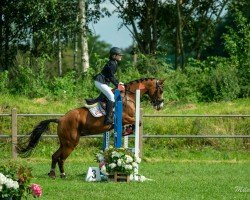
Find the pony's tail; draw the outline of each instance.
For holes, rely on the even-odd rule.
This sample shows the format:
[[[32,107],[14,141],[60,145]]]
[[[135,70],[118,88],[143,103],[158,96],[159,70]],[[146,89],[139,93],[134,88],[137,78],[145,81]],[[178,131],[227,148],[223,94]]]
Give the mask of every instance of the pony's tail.
[[[22,157],[26,157],[30,156],[30,155],[32,151],[36,146],[38,143],[40,139],[42,134],[46,131],[48,130],[49,124],[52,122],[57,123],[60,121],[57,119],[50,119],[42,121],[33,129],[33,130],[29,135],[28,141],[27,141],[23,142],[22,141],[18,142],[17,146],[16,147],[17,153]],[[27,143],[28,142],[28,143],[27,147],[26,145]]]

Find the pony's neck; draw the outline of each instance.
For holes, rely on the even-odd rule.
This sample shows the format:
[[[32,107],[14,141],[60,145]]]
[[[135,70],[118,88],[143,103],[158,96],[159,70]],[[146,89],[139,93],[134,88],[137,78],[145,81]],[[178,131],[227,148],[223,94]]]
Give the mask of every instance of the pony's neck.
[[[140,89],[140,92],[141,96],[148,92],[149,89],[152,85],[154,81],[154,79],[152,78],[148,79],[141,79],[134,81],[130,83],[129,84],[129,90],[134,93],[136,92],[136,90]]]

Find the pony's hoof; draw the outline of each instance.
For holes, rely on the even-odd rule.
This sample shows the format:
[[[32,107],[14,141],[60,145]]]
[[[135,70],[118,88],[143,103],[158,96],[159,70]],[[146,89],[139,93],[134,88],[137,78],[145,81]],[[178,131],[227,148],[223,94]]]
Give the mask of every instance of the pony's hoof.
[[[56,175],[54,171],[50,171],[48,174],[49,177],[53,179],[57,178],[56,177]]]
[[[62,179],[66,179],[67,178],[65,174],[61,174],[60,176]]]

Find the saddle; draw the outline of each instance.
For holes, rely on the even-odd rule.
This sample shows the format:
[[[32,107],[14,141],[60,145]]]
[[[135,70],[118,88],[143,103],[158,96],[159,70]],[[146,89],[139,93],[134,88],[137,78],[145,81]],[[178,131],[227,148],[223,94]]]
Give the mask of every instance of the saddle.
[[[84,107],[86,107],[94,117],[101,117],[105,115],[106,115],[106,103],[107,101],[106,96],[101,93],[97,98],[93,99],[85,99],[85,103],[86,102]],[[123,126],[123,130],[122,135],[125,136],[129,135],[134,133],[135,129],[135,125],[133,124],[128,124]]]
[[[106,104],[107,100],[105,95],[101,93],[97,98],[93,99],[85,99],[86,104],[85,102],[84,108],[85,107],[86,107],[94,117],[101,117],[105,115],[106,115]]]

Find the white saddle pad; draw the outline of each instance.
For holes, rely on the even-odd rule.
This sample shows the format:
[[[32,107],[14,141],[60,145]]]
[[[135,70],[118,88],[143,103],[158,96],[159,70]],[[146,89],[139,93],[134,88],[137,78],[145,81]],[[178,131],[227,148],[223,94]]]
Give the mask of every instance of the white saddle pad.
[[[101,103],[96,103],[92,105],[89,105],[85,104],[85,106],[90,112],[94,117],[101,117],[107,114],[106,113],[105,111],[100,104]]]

